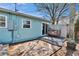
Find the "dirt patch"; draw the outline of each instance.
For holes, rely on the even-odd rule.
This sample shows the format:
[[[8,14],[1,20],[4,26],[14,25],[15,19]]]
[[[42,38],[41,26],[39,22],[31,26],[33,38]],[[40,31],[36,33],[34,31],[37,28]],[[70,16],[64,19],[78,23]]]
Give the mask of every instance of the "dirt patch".
[[[8,48],[8,53],[9,55],[19,55],[20,53],[21,55],[28,55],[31,56],[32,54],[33,56],[39,55],[39,56],[46,56],[46,55],[49,55],[52,54],[55,51],[60,48],[60,47],[55,46],[40,40],[35,40],[36,41],[26,42],[21,44],[18,44],[18,45],[9,46],[9,48]],[[23,54],[23,52],[27,52]],[[22,53],[22,54],[21,54]]]
[[[16,45],[10,46],[8,50],[8,54],[11,55],[18,55],[31,56],[38,56],[36,55],[41,56],[48,56],[52,54],[60,48],[60,47],[53,45],[50,44],[46,42],[39,40],[34,40],[36,41],[32,41],[23,43]],[[63,52],[64,50],[62,47],[61,51]],[[59,53],[58,51],[57,56]],[[61,52],[60,51],[60,53],[61,53]]]
[[[16,45],[10,45],[10,46],[8,46],[8,48],[2,45],[0,46],[0,55],[5,55],[2,52],[4,52],[5,48],[7,48],[8,51],[8,54],[9,56],[65,56],[67,52],[67,49],[66,50],[67,42],[65,41],[62,48],[60,49],[60,47],[53,45],[43,41],[42,40],[35,40],[35,41],[25,42],[25,43],[16,44]],[[76,51],[73,52],[72,56],[79,56],[79,44],[76,44]],[[59,48],[60,50],[58,50]],[[58,50],[58,51],[57,50]],[[56,51],[57,51],[57,52]],[[72,52],[72,51],[71,51]],[[55,52],[55,53],[54,52]],[[54,54],[53,54],[54,53]]]

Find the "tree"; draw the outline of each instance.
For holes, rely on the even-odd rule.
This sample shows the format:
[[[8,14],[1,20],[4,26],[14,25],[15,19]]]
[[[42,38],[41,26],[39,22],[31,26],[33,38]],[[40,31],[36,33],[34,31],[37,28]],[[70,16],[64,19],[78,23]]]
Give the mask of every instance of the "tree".
[[[79,42],[79,16],[75,24],[75,29],[74,27],[75,31],[75,38],[76,42]]]
[[[75,6],[72,2],[70,5],[70,22],[69,26],[71,26],[69,28],[70,32],[69,30],[70,34],[69,32],[69,38],[67,44],[67,48],[66,46],[67,49],[67,53],[66,54],[67,56],[70,55],[68,56],[73,55],[73,53],[76,49],[76,45],[75,38],[74,33],[75,35],[74,28],[75,23],[74,25],[75,18],[75,14],[76,16],[75,11],[76,13]]]
[[[46,17],[49,16],[51,20],[52,24],[58,23],[59,19],[68,9],[68,4],[64,3],[40,3],[38,4],[39,3],[35,4],[37,7],[38,11],[44,12],[44,13],[48,15],[45,15]]]

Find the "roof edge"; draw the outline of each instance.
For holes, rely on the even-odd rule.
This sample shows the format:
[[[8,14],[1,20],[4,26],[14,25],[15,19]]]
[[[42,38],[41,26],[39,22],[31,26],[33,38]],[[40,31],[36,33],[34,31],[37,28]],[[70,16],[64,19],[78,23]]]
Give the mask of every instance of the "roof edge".
[[[44,19],[40,17],[37,17],[32,15],[26,14],[19,12],[17,12],[10,10],[3,8],[0,7],[0,11],[3,12],[9,13],[17,15],[24,16],[30,18],[30,17],[36,19],[40,19],[38,20],[50,22],[50,20]]]

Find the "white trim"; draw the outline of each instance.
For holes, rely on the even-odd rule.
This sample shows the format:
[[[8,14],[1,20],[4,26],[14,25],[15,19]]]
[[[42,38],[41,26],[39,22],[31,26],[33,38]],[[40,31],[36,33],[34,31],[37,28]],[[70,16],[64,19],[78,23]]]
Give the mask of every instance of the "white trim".
[[[43,26],[42,24],[45,23],[46,24],[50,24],[47,22],[42,22],[41,25],[41,35],[43,36],[42,32]],[[45,33],[44,35],[46,35]]]
[[[32,25],[32,21],[26,18],[27,19],[22,19],[22,29],[28,29],[32,28],[31,23]],[[30,28],[23,28],[23,21],[25,20],[30,21]]]
[[[1,28],[7,28],[7,16],[3,15],[0,14],[0,16],[6,17],[5,18],[5,27],[0,27]]]

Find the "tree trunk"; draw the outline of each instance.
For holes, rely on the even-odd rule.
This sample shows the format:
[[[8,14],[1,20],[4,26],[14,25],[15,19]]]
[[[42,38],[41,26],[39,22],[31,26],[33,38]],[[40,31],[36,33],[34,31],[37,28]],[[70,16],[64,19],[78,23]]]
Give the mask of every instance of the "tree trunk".
[[[67,42],[67,45],[66,50],[67,48],[66,56],[73,56],[74,54],[72,53],[76,50],[75,47],[76,49],[76,44],[75,43],[71,43]]]
[[[75,13],[74,4],[70,4],[70,22],[69,33],[70,31],[69,36],[67,45],[66,49],[67,47],[67,53],[65,53],[69,55],[69,56],[73,54],[73,53],[76,49],[75,46],[76,48],[76,44],[74,36],[74,23]]]
[[[54,16],[51,21],[53,26],[54,25],[56,24],[56,20]]]
[[[57,20],[56,24],[58,24],[59,21]]]

